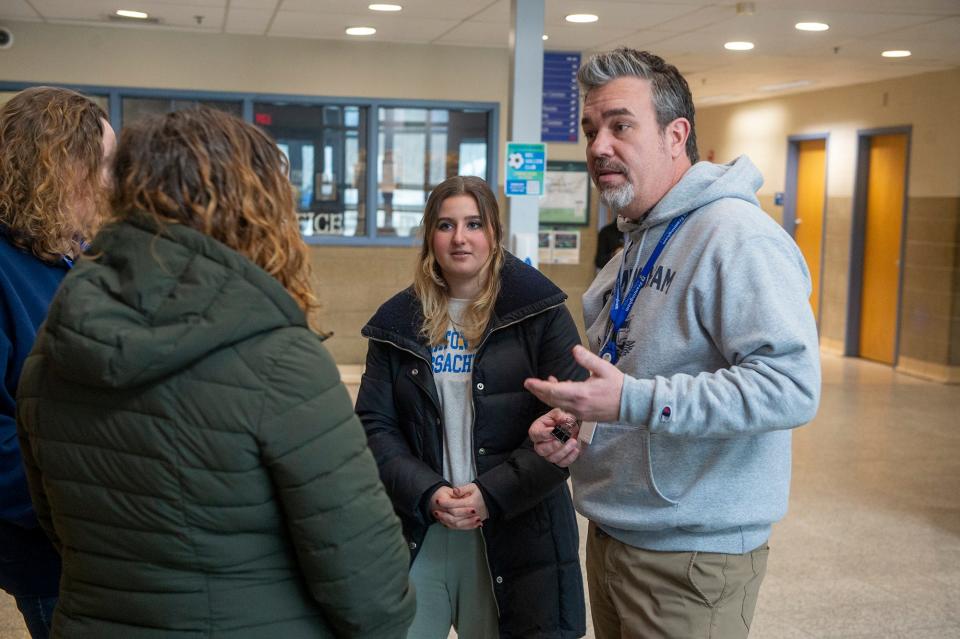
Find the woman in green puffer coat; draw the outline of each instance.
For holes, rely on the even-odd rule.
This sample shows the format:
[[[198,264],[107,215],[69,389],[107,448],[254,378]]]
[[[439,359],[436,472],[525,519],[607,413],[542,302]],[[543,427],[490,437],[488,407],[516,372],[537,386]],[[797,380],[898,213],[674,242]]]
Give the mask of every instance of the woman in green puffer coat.
[[[255,127],[215,110],[203,109],[166,114],[125,128],[116,154],[114,220],[95,238],[89,259],[82,260],[65,279],[23,372],[18,397],[19,434],[33,499],[40,521],[64,558],[60,597],[52,637],[97,639],[403,637],[416,607],[408,580],[408,552],[361,428],[332,359],[306,321],[312,306],[306,249],[300,237],[284,158],[274,143]]]

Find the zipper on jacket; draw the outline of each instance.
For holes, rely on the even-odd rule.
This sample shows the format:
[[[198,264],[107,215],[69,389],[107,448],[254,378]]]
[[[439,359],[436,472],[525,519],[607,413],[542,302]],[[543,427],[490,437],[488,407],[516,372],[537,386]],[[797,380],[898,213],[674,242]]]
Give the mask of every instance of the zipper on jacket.
[[[481,351],[490,335],[497,331],[511,326],[561,306],[564,302],[550,306],[530,315],[526,315],[514,321],[492,329],[485,335],[478,346],[475,357],[474,372],[479,362]],[[493,576],[489,560],[489,549],[482,525],[480,531],[484,549],[484,557],[494,601],[496,607],[498,620],[501,616],[500,607],[497,599]],[[473,390],[475,385],[471,374],[471,407],[473,412],[474,426],[472,430],[473,452],[476,468],[480,465],[477,457],[476,424],[476,403]]]
[[[490,566],[489,555],[489,549],[485,533],[481,521],[480,531],[484,554],[484,562],[488,573],[490,586],[497,613],[498,621],[501,617],[501,612],[494,584],[494,577]],[[471,375],[471,406],[473,414],[473,426],[472,431],[473,455],[475,463],[475,469],[478,470],[479,462],[477,454],[476,427],[476,403],[473,391],[474,384],[473,379],[473,375]],[[477,350],[477,355],[475,355],[475,366],[479,357],[480,349],[487,339],[484,338]],[[476,490],[480,490],[478,482]]]

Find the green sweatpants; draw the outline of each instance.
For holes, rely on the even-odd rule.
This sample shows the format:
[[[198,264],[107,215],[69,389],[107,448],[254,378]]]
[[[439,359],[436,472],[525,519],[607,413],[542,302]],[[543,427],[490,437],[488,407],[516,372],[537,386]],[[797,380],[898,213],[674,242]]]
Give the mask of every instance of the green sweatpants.
[[[459,639],[487,639],[498,636],[498,615],[481,531],[477,529],[465,531],[449,530],[438,523],[430,527],[410,572],[411,580],[416,590],[417,608],[413,623],[408,633],[408,639],[447,639],[451,626],[455,627]]]

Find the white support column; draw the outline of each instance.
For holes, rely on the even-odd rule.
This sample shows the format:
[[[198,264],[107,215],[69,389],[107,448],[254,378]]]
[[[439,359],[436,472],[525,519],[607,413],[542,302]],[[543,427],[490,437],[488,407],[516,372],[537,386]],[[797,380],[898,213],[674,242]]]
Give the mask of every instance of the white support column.
[[[541,126],[543,71],[543,44],[545,0],[511,0],[511,27],[510,34],[511,64],[509,106],[510,121],[507,141],[517,142],[539,143],[541,139]],[[508,247],[515,252],[524,240],[536,242],[538,231],[538,196],[514,196],[506,199],[509,203]],[[538,266],[537,251],[533,250],[527,254],[534,267]]]

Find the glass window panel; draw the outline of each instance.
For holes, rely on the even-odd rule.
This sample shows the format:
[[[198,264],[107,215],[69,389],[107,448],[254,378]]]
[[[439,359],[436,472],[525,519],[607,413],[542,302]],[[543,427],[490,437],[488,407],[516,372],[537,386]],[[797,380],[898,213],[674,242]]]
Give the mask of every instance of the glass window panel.
[[[466,142],[461,142],[460,149],[459,164],[458,175],[486,176],[487,146],[486,141],[478,141]]]
[[[430,154],[429,158],[430,170],[430,182],[432,186],[443,181],[446,177],[446,173],[447,155],[446,151],[447,145],[447,134],[441,130],[441,132],[435,132],[431,135],[430,144]]]
[[[109,100],[108,96],[84,93],[83,95],[99,106],[109,115]],[[11,91],[9,92],[0,92],[0,107],[19,92],[20,91]]]
[[[344,107],[344,125],[347,127],[358,127],[359,125],[360,109],[356,107]]]
[[[254,104],[254,122],[273,137],[290,162],[290,179],[295,191],[302,233],[306,236],[343,236],[366,235],[365,188],[366,162],[364,149],[366,137],[364,107],[263,102]]]
[[[242,101],[177,99],[158,97],[121,97],[122,124],[124,125],[132,123],[146,116],[160,114],[202,106],[218,109],[239,117],[242,116]]]
[[[377,221],[377,236],[396,236],[405,237],[415,234],[420,224],[426,199],[436,184],[455,174],[476,175],[487,180],[488,174],[486,160],[487,142],[489,138],[488,113],[484,111],[449,109],[380,108],[378,114],[380,126],[377,165],[378,174]]]

